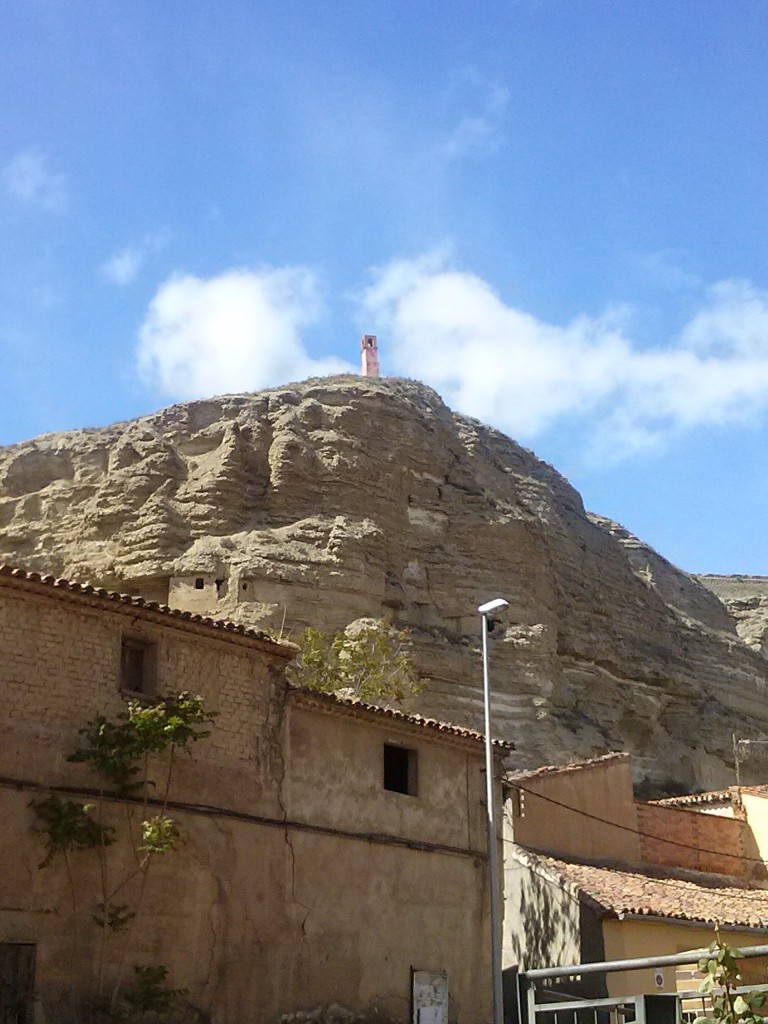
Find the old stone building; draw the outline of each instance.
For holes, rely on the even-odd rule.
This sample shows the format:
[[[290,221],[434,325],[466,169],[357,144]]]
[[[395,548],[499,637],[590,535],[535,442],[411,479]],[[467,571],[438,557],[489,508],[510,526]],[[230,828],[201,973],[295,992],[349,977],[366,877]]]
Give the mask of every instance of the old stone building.
[[[0,748],[0,978],[0,998],[26,1023],[63,1020],[63,1007],[88,991],[102,931],[91,920],[100,889],[98,858],[87,848],[56,857],[42,869],[43,844],[30,803],[53,794],[80,800],[94,799],[94,775],[86,765],[66,761],[84,723],[100,715],[115,718],[130,699],[190,690],[218,714],[210,736],[179,757],[168,809],[184,840],[173,854],[157,860],[147,878],[140,926],[108,938],[105,974],[112,978],[119,963],[167,966],[169,984],[186,990],[185,1001],[219,1024],[253,1024],[330,1002],[380,1011],[405,1022],[410,1015],[413,971],[447,973],[451,1022],[481,1021],[489,1015],[488,881],[485,848],[481,736],[469,730],[336,697],[288,689],[283,670],[296,649],[250,629],[62,580],[0,567],[0,688],[4,710]],[[108,800],[106,814],[116,827],[143,808]],[[135,853],[125,841],[109,852],[117,879]],[[133,882],[120,894],[128,904],[136,895]]]

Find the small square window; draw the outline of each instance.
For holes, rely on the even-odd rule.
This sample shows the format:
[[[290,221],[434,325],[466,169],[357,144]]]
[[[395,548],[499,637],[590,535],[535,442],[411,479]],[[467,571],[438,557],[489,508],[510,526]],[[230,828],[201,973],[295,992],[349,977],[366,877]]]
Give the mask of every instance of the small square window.
[[[153,695],[156,691],[157,659],[157,645],[138,638],[124,637],[121,646],[120,689],[136,694]]]
[[[204,589],[204,578],[196,578],[194,585],[195,589],[200,590]]]
[[[418,787],[417,762],[417,751],[415,750],[389,744],[384,744],[383,765],[383,774],[384,788],[389,791],[416,796]]]

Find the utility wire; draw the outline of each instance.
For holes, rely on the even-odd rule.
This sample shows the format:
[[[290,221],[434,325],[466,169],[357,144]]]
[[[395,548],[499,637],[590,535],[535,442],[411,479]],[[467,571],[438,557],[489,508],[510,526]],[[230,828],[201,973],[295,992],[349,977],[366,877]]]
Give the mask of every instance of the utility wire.
[[[724,854],[722,850],[715,850],[701,847],[675,840],[666,838],[646,832],[628,825],[624,825],[619,823],[571,806],[555,799],[524,787],[512,781],[507,781],[507,785],[521,793],[529,795],[586,818],[641,837],[705,854],[710,854],[721,857],[725,856],[737,860],[742,860],[765,865],[766,861],[759,857],[751,857],[744,854]]]

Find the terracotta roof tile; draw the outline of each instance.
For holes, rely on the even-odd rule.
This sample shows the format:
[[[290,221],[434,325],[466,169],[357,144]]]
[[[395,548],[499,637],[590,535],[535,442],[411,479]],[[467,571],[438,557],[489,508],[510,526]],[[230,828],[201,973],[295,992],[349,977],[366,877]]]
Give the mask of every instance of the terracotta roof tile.
[[[768,929],[768,889],[751,888],[728,876],[708,875],[691,872],[666,872],[654,869],[639,870],[628,867],[601,866],[559,860],[518,848],[515,856],[538,872],[555,878],[573,891],[579,892],[604,912],[604,916],[617,916],[624,914],[658,917],[706,923],[716,921],[725,926]]]
[[[678,806],[704,805],[713,803],[728,802],[732,801],[732,793],[730,789],[713,791],[695,794],[688,794],[660,799],[648,802],[658,805],[673,807]]]
[[[601,765],[613,760],[627,761],[630,757],[629,753],[617,752],[612,752],[607,754],[577,762],[573,762],[560,765],[543,766],[532,770],[526,770],[519,772],[508,773],[506,777],[509,781],[520,781],[524,779],[530,779],[553,774],[579,771],[584,769]]]
[[[477,742],[484,742],[484,734],[474,730],[423,716],[418,714],[411,714],[395,708],[378,706],[353,697],[297,688],[291,691],[290,695],[293,700],[298,701],[306,706],[315,706],[346,711],[350,713],[360,712],[367,716],[372,714],[408,724]],[[500,750],[515,750],[514,744],[503,740],[493,740],[493,745]]]
[[[237,635],[248,639],[257,640],[273,649],[274,653],[287,658],[294,658],[298,652],[294,644],[275,641],[267,633],[234,622],[201,615],[180,609],[174,609],[154,601],[149,601],[141,597],[117,593],[91,585],[0,564],[0,585],[4,579],[41,585],[69,593],[148,611],[220,631]]]
[[[724,790],[684,795],[649,802],[665,806],[691,806],[733,802],[736,798],[739,791],[744,794],[763,797],[768,795],[768,785],[764,784],[738,787],[734,786]]]

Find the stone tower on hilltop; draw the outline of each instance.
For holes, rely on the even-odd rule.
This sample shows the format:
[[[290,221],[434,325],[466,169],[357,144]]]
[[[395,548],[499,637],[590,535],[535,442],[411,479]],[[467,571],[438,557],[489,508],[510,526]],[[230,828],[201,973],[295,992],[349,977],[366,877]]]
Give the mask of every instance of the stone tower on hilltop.
[[[377,340],[376,336],[368,335],[364,335],[361,340],[361,375],[369,377],[380,377],[380,372],[378,354]]]

